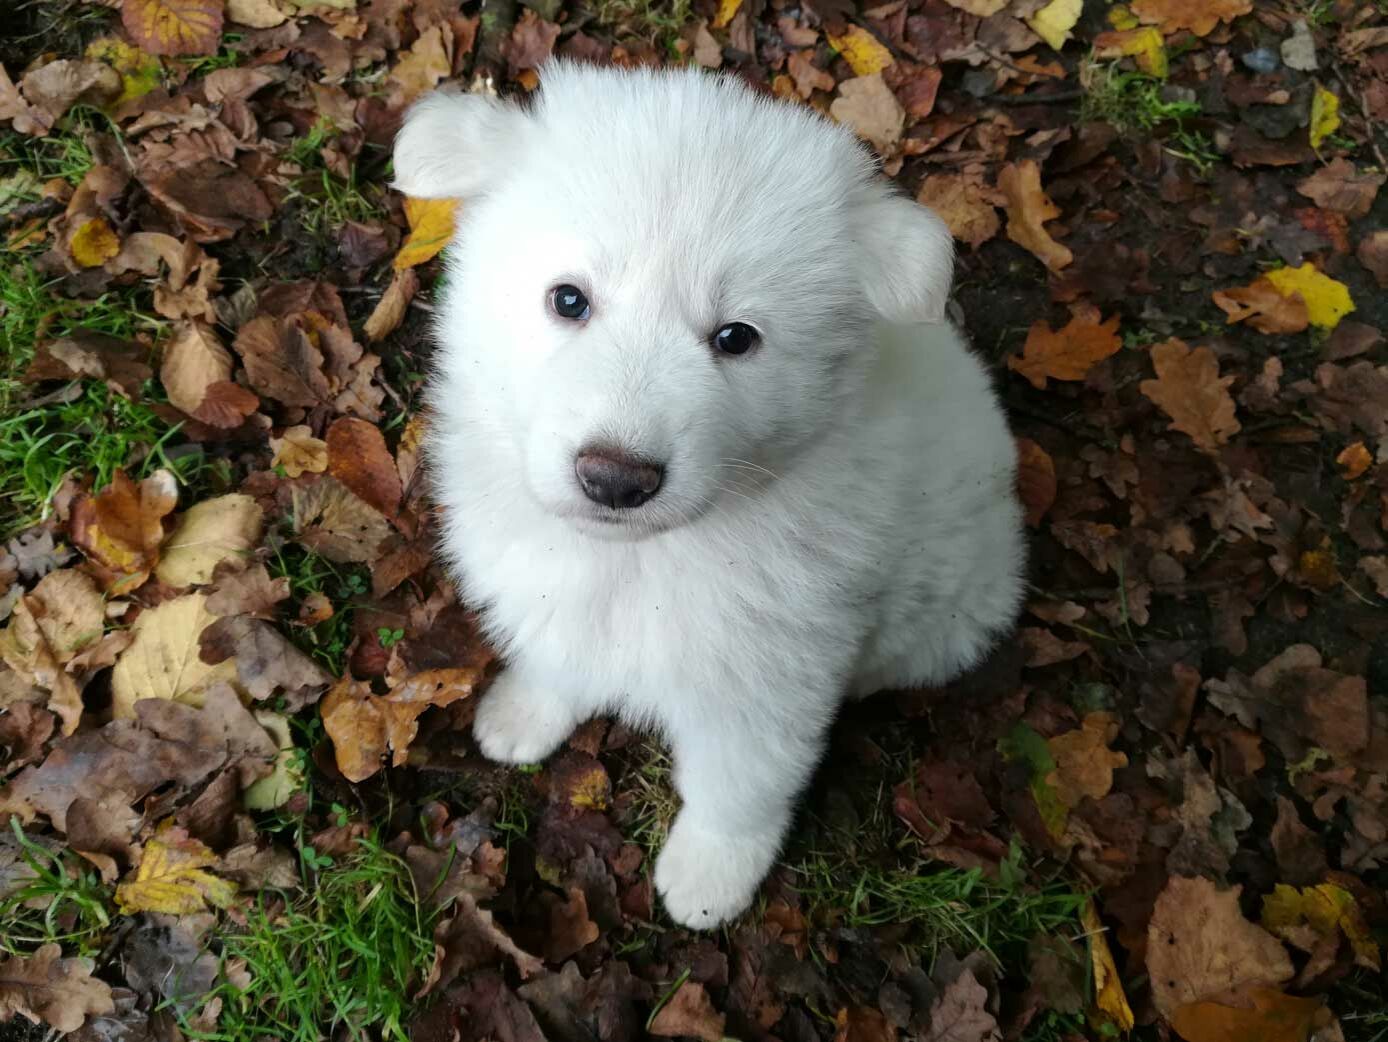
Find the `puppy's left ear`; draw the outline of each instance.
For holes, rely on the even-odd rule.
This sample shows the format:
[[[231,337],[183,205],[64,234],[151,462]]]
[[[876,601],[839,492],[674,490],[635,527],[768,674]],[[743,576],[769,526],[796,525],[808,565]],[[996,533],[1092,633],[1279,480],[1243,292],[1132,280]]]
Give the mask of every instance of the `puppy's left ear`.
[[[875,194],[863,203],[856,225],[864,251],[863,286],[871,303],[886,320],[897,323],[943,322],[951,285],[954,259],[953,237],[944,223],[931,211],[904,196],[885,193]]]
[[[395,139],[393,157],[394,176],[393,187],[408,196],[420,198],[469,198],[485,192],[498,173],[507,169],[509,157],[518,148],[523,114],[513,105],[488,97],[439,89],[411,106]]]

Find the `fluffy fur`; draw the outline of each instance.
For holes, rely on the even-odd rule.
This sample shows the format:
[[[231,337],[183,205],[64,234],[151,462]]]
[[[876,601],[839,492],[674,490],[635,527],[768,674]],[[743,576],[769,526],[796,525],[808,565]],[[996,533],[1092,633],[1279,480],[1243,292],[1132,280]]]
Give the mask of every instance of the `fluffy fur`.
[[[884,688],[940,684],[976,662],[1016,617],[1024,555],[1011,438],[984,371],[943,317],[952,268],[951,238],[937,217],[892,192],[854,137],[806,109],[768,101],[735,82],[691,72],[618,71],[553,63],[532,109],[459,94],[434,94],[411,110],[395,146],[396,187],[413,196],[464,198],[441,298],[431,437],[436,496],[444,510],[443,548],[467,599],[480,608],[509,665],[480,703],[474,733],[488,757],[513,763],[543,760],[585,719],[607,711],[659,732],[672,745],[681,810],[655,866],[655,883],[674,921],[707,928],[743,911],[771,866],[842,699]],[[641,508],[614,511],[586,500],[575,477],[575,455],[596,443],[664,462],[662,489]],[[743,357],[717,356],[709,336],[732,320],[756,326],[763,342]],[[586,323],[558,319],[547,302],[554,285],[579,285],[593,306]]]

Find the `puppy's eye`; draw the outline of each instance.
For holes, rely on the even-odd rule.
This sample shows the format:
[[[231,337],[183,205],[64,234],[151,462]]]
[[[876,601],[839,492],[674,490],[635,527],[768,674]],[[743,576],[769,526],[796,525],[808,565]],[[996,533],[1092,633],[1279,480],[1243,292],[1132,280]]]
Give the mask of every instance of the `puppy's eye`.
[[[565,319],[577,321],[584,321],[590,316],[591,307],[585,294],[575,286],[568,284],[562,284],[552,289],[550,297],[551,306],[557,316]]]
[[[743,355],[758,343],[760,336],[754,328],[744,323],[734,322],[721,327],[714,335],[711,342],[713,347],[720,352],[729,355]]]

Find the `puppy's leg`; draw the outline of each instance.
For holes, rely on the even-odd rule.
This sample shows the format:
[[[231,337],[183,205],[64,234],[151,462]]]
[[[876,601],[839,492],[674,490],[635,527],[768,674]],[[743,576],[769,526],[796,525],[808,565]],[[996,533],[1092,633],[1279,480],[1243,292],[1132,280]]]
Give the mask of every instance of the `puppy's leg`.
[[[675,763],[675,782],[683,803],[655,865],[655,882],[667,913],[676,923],[704,930],[734,917],[749,906],[759,886],[775,861],[791,818],[795,798],[807,782],[821,754],[823,739],[834,701],[823,714],[807,708],[807,720],[768,726],[768,721],[745,718],[691,721],[671,734]],[[803,700],[792,694],[790,704]]]
[[[512,664],[495,680],[482,698],[473,726],[473,733],[483,753],[490,759],[507,763],[527,764],[541,761],[557,749],[578,725],[605,708],[600,699],[574,689],[572,685],[546,672],[529,668],[521,661]]]

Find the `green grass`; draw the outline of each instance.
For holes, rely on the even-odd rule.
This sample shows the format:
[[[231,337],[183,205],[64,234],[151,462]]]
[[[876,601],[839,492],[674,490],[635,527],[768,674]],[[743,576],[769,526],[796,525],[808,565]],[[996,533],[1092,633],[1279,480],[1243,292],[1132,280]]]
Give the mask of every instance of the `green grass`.
[[[1114,63],[1088,65],[1082,72],[1081,81],[1086,91],[1081,106],[1081,120],[1106,122],[1121,132],[1127,134],[1150,130],[1164,123],[1177,122],[1200,115],[1201,107],[1195,102],[1162,99],[1165,80],[1139,72],[1122,70]]]
[[[421,985],[433,959],[433,913],[421,898],[404,863],[374,839],[359,841],[359,851],[323,869],[303,892],[293,897],[263,891],[247,911],[244,928],[219,935],[223,968],[244,965],[245,974],[229,974],[241,984],[223,978],[210,997],[223,1002],[216,1029],[204,1032],[183,1024],[187,1036],[209,1042],[256,1042],[269,1038],[282,1042],[318,1042],[322,1038],[406,1040],[405,1023],[416,1006],[411,997]]]
[[[284,543],[275,549],[267,564],[271,578],[285,577],[289,580],[291,595],[290,608],[296,611],[308,596],[318,594],[327,597],[333,603],[334,613],[330,618],[311,626],[293,625],[288,632],[294,643],[318,661],[335,677],[345,670],[347,649],[353,637],[352,620],[356,606],[370,591],[369,575],[364,568],[352,565],[339,565],[295,543]]]
[[[111,922],[111,892],[91,865],[69,851],[49,849],[28,838],[16,817],[11,817],[10,822],[20,857],[29,870],[24,879],[13,891],[0,898],[0,952],[16,955],[30,954],[45,944],[58,943],[70,954],[93,956],[101,949],[103,937]]]
[[[630,36],[641,38],[674,54],[673,44],[692,17],[692,0],[593,0],[591,8],[598,23],[611,29],[617,37]]]
[[[364,183],[358,178],[358,162],[352,162],[346,178],[328,169],[319,151],[340,133],[327,119],[319,118],[306,134],[290,143],[284,154],[285,160],[301,167],[302,173],[290,190],[289,199],[298,202],[301,222],[310,235],[320,236],[336,232],[349,221],[366,222],[384,217],[383,193],[379,185],[369,181]]]
[[[637,747],[637,757],[621,775],[617,788],[624,798],[617,816],[617,823],[625,839],[640,845],[651,860],[663,844],[679,808],[679,800],[673,786],[671,775],[672,765],[668,754],[655,742],[646,742]]]

